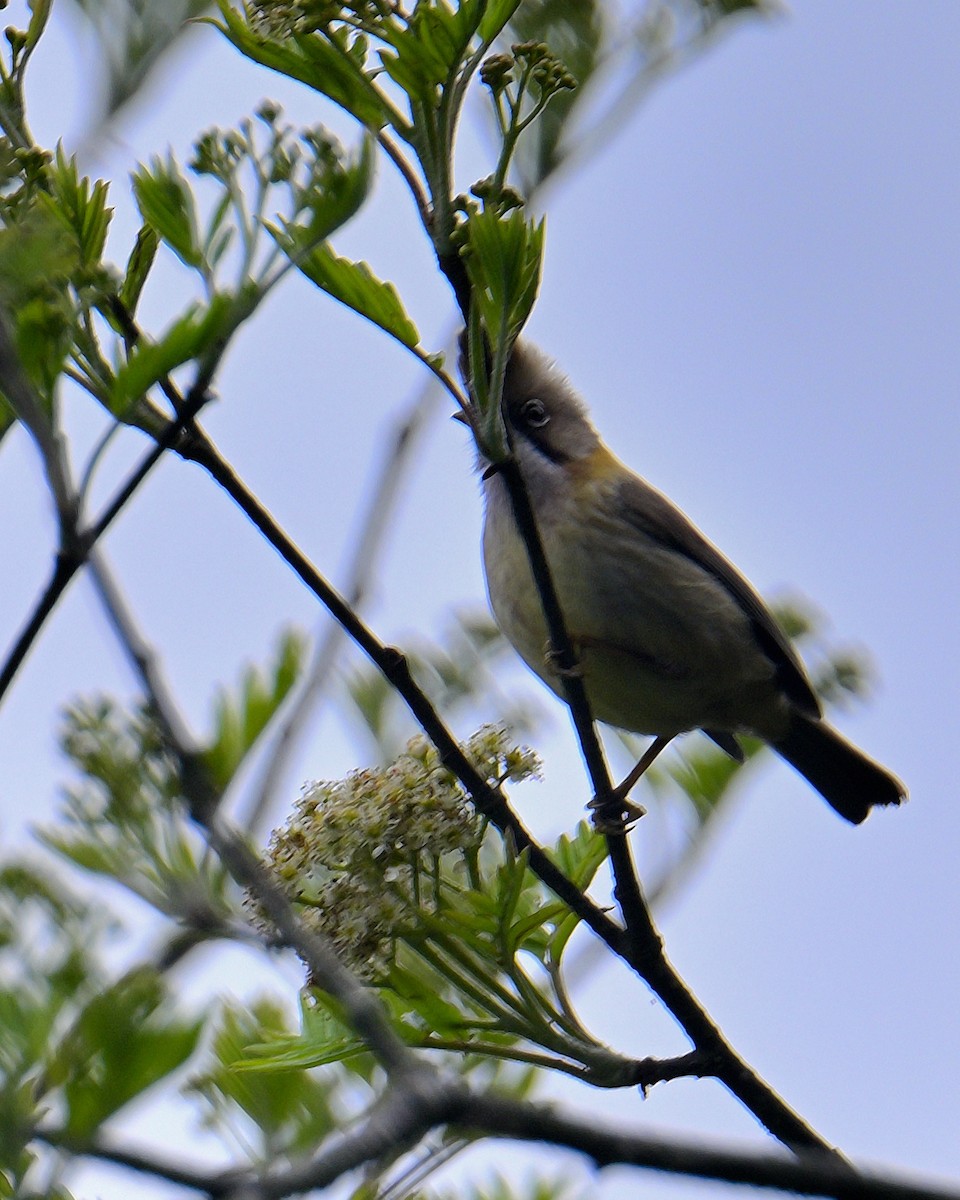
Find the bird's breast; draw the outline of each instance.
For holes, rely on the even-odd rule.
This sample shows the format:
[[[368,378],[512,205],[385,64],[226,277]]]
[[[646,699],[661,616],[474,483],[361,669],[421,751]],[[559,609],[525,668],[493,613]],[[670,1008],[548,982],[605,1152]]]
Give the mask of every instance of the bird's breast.
[[[751,727],[750,710],[769,705],[773,667],[756,645],[746,616],[721,584],[702,568],[625,522],[617,506],[615,477],[605,471],[577,473],[565,470],[528,483],[538,527],[566,623],[597,719],[634,732],[666,735],[704,726],[732,730]],[[525,546],[515,523],[504,481],[494,475],[486,484],[483,553],[490,604],[502,632],[533,671],[560,696],[564,689],[548,654],[549,634]]]

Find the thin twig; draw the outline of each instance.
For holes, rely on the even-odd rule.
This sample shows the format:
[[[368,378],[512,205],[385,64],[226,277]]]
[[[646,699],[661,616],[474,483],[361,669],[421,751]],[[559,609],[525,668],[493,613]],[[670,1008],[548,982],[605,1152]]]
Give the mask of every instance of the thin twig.
[[[62,435],[45,413],[40,399],[24,370],[14,343],[11,327],[5,312],[0,309],[0,392],[34,440],[40,453],[49,488],[55,505],[59,526],[61,553],[68,556],[75,552],[77,508],[77,496],[69,477],[69,469]]]
[[[415,202],[421,222],[429,236],[432,224],[432,212],[427,192],[408,159],[383,129],[376,131],[377,142],[398,170],[409,189]]]
[[[235,1180],[233,1174],[220,1170],[212,1170],[177,1162],[165,1152],[161,1157],[148,1151],[121,1146],[102,1138],[86,1142],[78,1141],[63,1130],[41,1128],[34,1132],[35,1139],[57,1149],[75,1156],[91,1158],[112,1164],[214,1197],[220,1197],[234,1186]]]
[[[264,865],[237,832],[219,817],[220,798],[205,765],[202,754],[164,680],[155,653],[137,629],[133,616],[101,555],[91,554],[92,574],[111,625],[147,695],[169,750],[178,765],[180,781],[191,815],[236,882],[251,892],[286,944],[296,949],[318,984],[344,1006],[350,1024],[390,1077],[416,1076],[421,1069],[420,1062],[394,1032],[384,1010],[370,989],[363,987],[341,964],[326,939],[303,928],[288,898],[272,878]]]
[[[555,1107],[516,1101],[506,1097],[472,1097],[467,1107],[469,1116],[461,1127],[464,1131],[558,1145],[579,1151],[600,1167],[617,1164],[638,1166],[675,1175],[697,1177],[841,1200],[960,1200],[960,1190],[917,1181],[901,1180],[875,1172],[856,1170],[837,1156],[807,1151],[794,1157],[769,1153],[741,1152],[705,1147],[702,1140],[670,1139],[618,1128],[610,1129],[559,1113]]]
[[[210,397],[208,389],[214,366],[211,362],[200,369],[196,380],[183,402],[181,412],[172,420],[93,525],[76,535],[74,553],[59,553],[49,581],[0,669],[0,699],[1,703],[37,637],[62,596],[86,559],[86,555],[96,544],[120,513],[166,451],[177,442]]]

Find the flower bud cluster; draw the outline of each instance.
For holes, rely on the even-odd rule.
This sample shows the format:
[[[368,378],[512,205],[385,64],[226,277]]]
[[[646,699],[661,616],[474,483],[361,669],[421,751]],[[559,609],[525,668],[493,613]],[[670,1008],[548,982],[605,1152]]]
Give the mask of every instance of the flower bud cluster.
[[[341,18],[344,10],[353,7],[328,0],[253,0],[248,6],[249,19],[252,25],[262,36],[280,38],[297,34],[309,33],[324,27],[334,20]]]
[[[452,877],[458,863],[477,854],[485,824],[470,806],[462,786],[440,760],[437,751],[421,736],[409,741],[406,752],[385,767],[355,771],[340,781],[315,783],[305,788],[288,823],[273,833],[267,852],[267,865],[296,906],[307,926],[327,937],[346,965],[368,982],[380,981],[389,969],[397,939],[416,930],[421,913],[436,912],[442,893],[441,880]],[[539,774],[540,762],[530,750],[512,745],[505,729],[486,725],[470,738],[463,750],[488,781],[521,780]],[[251,896],[247,902],[260,926],[268,927]]]

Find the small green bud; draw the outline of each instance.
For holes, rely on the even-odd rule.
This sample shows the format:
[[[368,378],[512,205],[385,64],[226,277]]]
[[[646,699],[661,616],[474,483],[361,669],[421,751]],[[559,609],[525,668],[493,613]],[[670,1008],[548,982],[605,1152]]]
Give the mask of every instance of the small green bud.
[[[513,78],[514,60],[509,54],[500,53],[488,57],[480,68],[480,80],[495,93],[500,93]]]
[[[260,105],[256,111],[256,116],[266,124],[271,126],[275,124],[282,111],[282,107],[276,102],[269,100],[264,100]]]

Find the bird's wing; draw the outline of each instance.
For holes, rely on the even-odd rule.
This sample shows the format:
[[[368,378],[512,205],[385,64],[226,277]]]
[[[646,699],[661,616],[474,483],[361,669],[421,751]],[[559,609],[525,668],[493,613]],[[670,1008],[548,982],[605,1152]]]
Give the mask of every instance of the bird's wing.
[[[714,577],[728,592],[749,619],[760,647],[775,666],[777,679],[787,697],[803,712],[815,717],[822,715],[822,710],[796,651],[759,595],[726,557],[710,543],[678,508],[661,493],[636,475],[630,473],[618,483],[621,514],[637,529],[664,547],[686,558]]]

